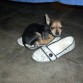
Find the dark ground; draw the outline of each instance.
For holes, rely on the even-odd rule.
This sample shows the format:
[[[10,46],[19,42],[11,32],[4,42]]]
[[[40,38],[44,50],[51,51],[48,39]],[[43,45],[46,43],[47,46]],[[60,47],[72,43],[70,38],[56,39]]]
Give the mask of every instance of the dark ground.
[[[68,6],[56,3],[35,4],[23,3],[17,3],[9,2],[5,1],[7,2],[0,2],[0,83],[83,83],[83,7]],[[21,35],[26,26],[29,24],[34,22],[43,23],[44,18],[43,17],[46,12],[51,18],[57,18],[62,20],[63,24],[63,30],[62,37],[71,36],[73,36],[74,37],[76,42],[76,46],[74,50],[71,52],[67,54],[66,54],[55,61],[46,63],[38,63],[33,61],[31,57],[33,53],[36,50],[29,50],[25,48],[20,46],[17,44],[17,40]]]

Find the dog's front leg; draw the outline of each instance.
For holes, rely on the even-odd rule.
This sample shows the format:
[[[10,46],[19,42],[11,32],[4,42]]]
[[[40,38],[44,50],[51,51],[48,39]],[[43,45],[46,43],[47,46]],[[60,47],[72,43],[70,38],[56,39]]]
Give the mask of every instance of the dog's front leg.
[[[39,45],[44,45],[49,43],[54,37],[50,34],[49,35],[47,39],[41,39],[41,37],[38,41]]]

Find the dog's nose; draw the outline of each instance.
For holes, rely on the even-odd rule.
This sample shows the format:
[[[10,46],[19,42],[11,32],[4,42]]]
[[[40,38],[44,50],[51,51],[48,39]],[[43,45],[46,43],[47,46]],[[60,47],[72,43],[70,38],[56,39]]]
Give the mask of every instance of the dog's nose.
[[[59,34],[58,30],[56,33],[57,37]]]

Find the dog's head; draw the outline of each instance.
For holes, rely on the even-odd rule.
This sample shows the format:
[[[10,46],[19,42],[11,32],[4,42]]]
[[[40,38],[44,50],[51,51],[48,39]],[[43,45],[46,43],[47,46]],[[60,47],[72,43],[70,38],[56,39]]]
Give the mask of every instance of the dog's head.
[[[50,27],[51,33],[55,36],[60,36],[62,31],[62,24],[60,20],[50,20],[49,16],[46,14],[45,14],[47,26],[48,24]]]
[[[50,27],[51,31],[54,36],[60,36],[62,31],[62,25],[60,21],[58,20],[53,20],[50,25]]]

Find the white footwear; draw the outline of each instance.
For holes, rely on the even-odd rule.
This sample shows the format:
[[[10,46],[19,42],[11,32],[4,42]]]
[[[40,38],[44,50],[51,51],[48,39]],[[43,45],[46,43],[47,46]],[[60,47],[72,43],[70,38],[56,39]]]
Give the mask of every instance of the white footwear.
[[[21,46],[24,46],[22,41],[22,37],[21,37],[17,39],[17,43]]]
[[[47,62],[56,60],[56,59],[65,54],[73,50],[75,46],[75,41],[73,37],[69,36],[70,37],[67,37],[57,41],[58,42],[53,42],[47,45],[45,45],[34,52],[32,56],[33,60],[37,61],[38,62]]]
[[[40,47],[44,45],[35,45],[37,46],[33,45],[30,45],[26,44],[27,48],[32,49],[38,49],[36,48]],[[20,46],[24,46],[22,41],[22,37],[21,37],[17,39],[17,42]],[[57,37],[53,39],[54,40],[49,43],[49,44],[56,41],[60,40],[60,37]]]
[[[30,45],[26,44],[26,47],[30,49],[35,49],[39,47],[40,46]],[[21,37],[17,39],[17,43],[21,46],[24,46],[22,41],[22,37]]]

